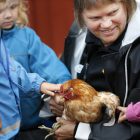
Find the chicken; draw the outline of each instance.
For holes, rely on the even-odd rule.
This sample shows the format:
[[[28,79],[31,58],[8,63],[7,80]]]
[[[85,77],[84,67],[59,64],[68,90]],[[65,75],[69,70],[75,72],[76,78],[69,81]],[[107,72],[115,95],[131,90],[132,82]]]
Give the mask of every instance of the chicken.
[[[96,91],[94,88],[85,82],[81,80],[77,79],[73,79],[66,82],[61,86],[60,94],[59,96],[60,100],[64,101],[64,111],[62,117],[67,120],[70,120],[78,122],[86,122],[84,123],[92,122],[96,122],[102,119],[102,110],[103,106],[105,106],[109,117],[114,120],[115,116],[115,111],[120,102],[119,98],[115,94],[108,92],[103,91],[101,92]]]
[[[119,97],[114,94],[110,92],[104,92],[106,91],[99,92],[97,91],[91,86],[85,82],[81,80],[77,79],[73,79],[68,81],[63,84],[62,85],[60,89],[60,93],[59,93],[55,95],[58,102],[64,103],[64,110],[62,116],[65,120],[69,120],[71,121],[88,123],[91,122],[96,122],[101,120],[102,116],[102,109],[105,105],[107,111],[106,111],[109,117],[110,117],[110,121],[106,123],[102,124],[105,126],[112,126],[115,122],[115,111],[117,107],[118,105],[119,107],[120,102]],[[58,123],[55,123],[52,128],[53,129],[44,127],[41,128],[46,129],[50,132],[49,133],[45,138],[46,139],[50,136],[54,134],[57,129],[62,125]]]

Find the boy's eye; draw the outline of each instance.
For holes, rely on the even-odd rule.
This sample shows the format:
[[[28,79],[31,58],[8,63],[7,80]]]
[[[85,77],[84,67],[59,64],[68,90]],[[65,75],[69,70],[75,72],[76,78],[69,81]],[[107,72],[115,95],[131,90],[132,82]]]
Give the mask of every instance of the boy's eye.
[[[14,9],[18,7],[18,5],[13,5],[9,7],[12,9]]]

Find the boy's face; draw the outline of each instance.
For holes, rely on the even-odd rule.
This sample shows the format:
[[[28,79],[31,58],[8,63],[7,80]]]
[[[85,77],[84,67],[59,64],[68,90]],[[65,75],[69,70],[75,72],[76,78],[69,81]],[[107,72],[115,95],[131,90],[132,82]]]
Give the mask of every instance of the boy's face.
[[[0,2],[0,28],[3,29],[10,29],[12,26],[13,28],[13,26],[16,21],[18,17],[18,16],[19,0],[6,0],[6,2]]]
[[[97,5],[96,6],[89,9],[85,9],[82,14],[82,16],[86,26],[90,31],[91,32],[103,42],[105,46],[107,46],[113,43],[121,34],[124,30],[126,26],[127,22],[127,11],[125,6],[120,2],[113,3],[107,4],[103,4],[101,3]]]

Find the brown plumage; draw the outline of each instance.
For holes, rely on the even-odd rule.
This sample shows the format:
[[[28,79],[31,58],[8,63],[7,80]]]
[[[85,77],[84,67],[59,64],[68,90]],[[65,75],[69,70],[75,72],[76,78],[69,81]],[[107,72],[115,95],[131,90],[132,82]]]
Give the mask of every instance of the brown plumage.
[[[59,94],[56,94],[56,98],[57,102],[61,102],[64,103],[64,109],[62,117],[63,118],[67,120],[71,120],[71,121],[88,123],[91,122],[96,122],[102,119],[102,107],[105,106],[106,106],[107,111],[109,118],[110,116],[110,121],[106,123],[105,123],[102,125],[108,126],[112,126],[115,122],[115,111],[120,102],[118,97],[114,94],[109,92],[99,92],[97,91],[91,86],[85,82],[81,80],[77,79],[73,79],[68,81],[63,84],[62,83],[61,89]],[[49,134],[44,138],[46,139],[50,136],[54,134],[57,129],[62,125],[61,123],[57,122],[51,127],[53,128],[47,128],[43,126],[43,129],[47,129],[49,132]]]
[[[92,122],[96,122],[100,120],[102,116],[102,107],[105,106],[106,106],[108,114],[108,115],[110,118],[114,118],[115,114],[116,107],[118,106],[120,101],[119,100],[118,96],[115,95],[115,94],[108,92],[99,92],[97,91],[91,86],[85,82],[81,80],[77,79],[73,79],[66,82],[61,86],[61,91],[59,98],[61,98],[64,102],[64,110],[63,115],[62,117],[68,120],[71,120],[79,122],[87,122],[85,123]]]

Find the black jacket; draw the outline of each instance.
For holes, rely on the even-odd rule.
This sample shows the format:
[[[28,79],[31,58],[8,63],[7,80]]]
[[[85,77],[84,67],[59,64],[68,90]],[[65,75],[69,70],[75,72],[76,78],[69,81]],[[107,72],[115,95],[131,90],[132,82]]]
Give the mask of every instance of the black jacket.
[[[114,93],[119,96],[121,101],[121,105],[125,105],[126,107],[129,103],[133,102],[134,103],[140,101],[140,36],[139,38],[140,34],[132,41],[128,43],[121,43],[125,45],[118,50],[120,51],[105,51],[99,50],[95,48],[94,49],[89,51],[91,53],[90,56],[87,61],[88,61],[88,65],[87,69],[83,69],[85,77],[81,77],[81,79],[85,80],[87,82],[99,91],[105,90],[106,91],[110,91]],[[114,126],[108,127],[101,125],[107,120],[104,120],[99,123],[93,124],[91,122],[91,132],[89,138],[91,140],[139,140],[140,138],[140,123],[133,123],[126,121],[123,123],[119,123],[121,124],[116,123]],[[71,65],[71,61],[73,56],[75,44],[75,41],[78,34],[78,28],[76,28],[76,24],[74,23],[67,38],[66,37],[65,48],[64,53],[62,59],[65,64],[68,68],[70,70]],[[95,45],[91,43],[92,48]],[[129,28],[129,24],[128,27],[129,29],[131,26],[131,24]],[[97,73],[95,72],[98,71]]]

